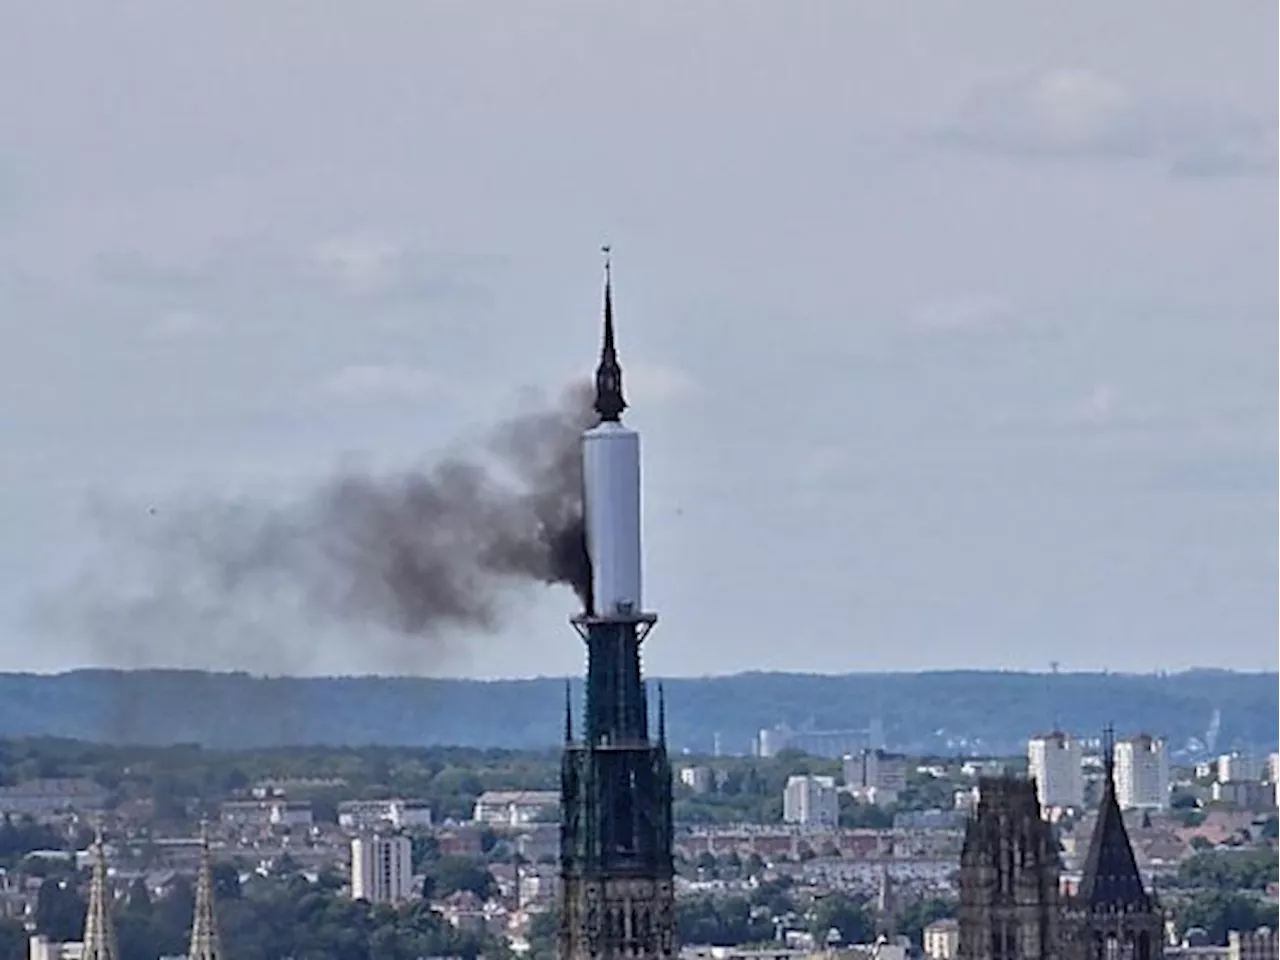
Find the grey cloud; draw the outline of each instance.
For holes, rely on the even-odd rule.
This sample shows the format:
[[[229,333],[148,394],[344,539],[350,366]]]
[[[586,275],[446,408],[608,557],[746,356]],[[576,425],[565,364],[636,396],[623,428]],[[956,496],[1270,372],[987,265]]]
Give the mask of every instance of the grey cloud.
[[[977,89],[964,103],[955,119],[938,133],[938,139],[953,146],[991,154],[1032,159],[1125,159],[1155,162],[1174,175],[1207,177],[1275,174],[1277,159],[1277,127],[1224,108],[1164,101],[1139,94],[1103,74],[1081,69],[1046,70]]]

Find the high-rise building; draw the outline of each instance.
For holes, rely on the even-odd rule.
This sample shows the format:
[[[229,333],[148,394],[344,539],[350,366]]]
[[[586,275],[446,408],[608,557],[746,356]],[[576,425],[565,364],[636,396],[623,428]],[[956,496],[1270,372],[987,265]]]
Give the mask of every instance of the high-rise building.
[[[595,409],[600,421],[582,437],[587,556],[590,563],[590,584],[584,590],[584,612],[572,621],[588,648],[586,702],[580,739],[574,740],[571,703],[566,702],[565,739],[561,771],[561,857],[562,905],[558,957],[563,960],[657,960],[676,956],[672,844],[672,771],[667,753],[661,687],[658,691],[657,738],[651,739],[640,657],[640,646],[658,618],[643,607],[641,592],[641,508],[639,435],[621,423],[625,406],[614,332],[611,274],[606,261],[603,346],[595,377]]]
[[[1228,783],[1238,781],[1255,781],[1260,780],[1264,765],[1252,755],[1244,752],[1234,752],[1218,756],[1216,775],[1217,782]]]
[[[1035,781],[1041,809],[1047,811],[1057,808],[1068,809],[1079,809],[1083,806],[1084,790],[1082,767],[1082,748],[1079,740],[1059,731],[1054,732],[1029,739],[1027,751],[1030,777]]]
[[[402,835],[379,836],[373,835],[354,838],[351,843],[351,894],[353,899],[376,903],[397,904],[412,898],[412,850],[410,838]]]
[[[1113,754],[1115,788],[1120,809],[1165,810],[1169,801],[1169,778],[1166,748],[1164,741],[1144,733],[1135,737],[1115,742]]]
[[[835,826],[838,822],[838,795],[834,778],[827,776],[799,775],[789,777],[784,790],[783,805],[783,822],[804,826]]]
[[[1105,739],[1104,761],[1105,769],[1104,790],[1078,889],[1068,902],[1063,927],[1063,960],[1158,960],[1163,954],[1164,915],[1155,899],[1145,888],[1123,819],[1117,788],[1116,767],[1109,734]]]
[[[976,814],[967,827],[960,859],[958,956],[964,960],[1058,960],[1060,931],[1059,864],[1057,844],[1049,824],[1043,820],[1035,787],[1029,780],[1006,777],[980,778],[979,797]]]
[[[844,784],[857,799],[876,804],[893,804],[906,787],[908,762],[905,756],[889,753],[880,749],[867,748],[855,754],[847,755],[843,758],[843,774]]]

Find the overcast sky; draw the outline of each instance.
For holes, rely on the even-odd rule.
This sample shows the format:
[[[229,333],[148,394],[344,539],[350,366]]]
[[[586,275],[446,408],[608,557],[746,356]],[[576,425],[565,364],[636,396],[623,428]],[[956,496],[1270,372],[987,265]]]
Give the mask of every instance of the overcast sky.
[[[89,582],[110,592],[115,546],[92,505],[299,495],[344,463],[411,466],[590,369],[597,351],[601,242],[614,244],[620,346],[635,426],[644,432],[647,594],[663,620],[645,648],[649,672],[690,674],[769,669],[833,671],[973,667],[1147,670],[1200,666],[1277,667],[1277,9],[1273,2],[984,3],[414,3],[12,4],[0,34],[0,668],[156,663],[312,673],[409,671],[484,676],[576,673],[584,663],[567,590],[519,590],[499,635],[406,640],[254,612],[252,626],[143,623],[97,634],[67,625]]]

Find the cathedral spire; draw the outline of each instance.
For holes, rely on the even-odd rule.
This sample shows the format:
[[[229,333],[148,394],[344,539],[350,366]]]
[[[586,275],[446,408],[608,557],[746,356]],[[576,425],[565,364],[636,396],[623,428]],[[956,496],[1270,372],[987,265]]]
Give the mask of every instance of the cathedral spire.
[[[602,421],[618,421],[627,405],[622,392],[622,371],[617,358],[612,307],[611,278],[611,248],[605,245],[602,249],[605,255],[604,327],[601,356],[595,375],[596,396],[594,406]]]
[[[108,870],[101,828],[99,824],[92,849],[92,875],[83,942],[82,960],[119,960],[120,956],[111,913],[111,899],[108,881]]]
[[[1103,736],[1104,768],[1103,794],[1083,869],[1078,895],[1089,910],[1097,912],[1114,911],[1123,912],[1150,911],[1152,903],[1144,887],[1117,797],[1114,767],[1114,730],[1108,725]]]
[[[198,875],[188,960],[224,960],[215,917],[211,853],[206,822],[202,820],[200,837],[201,853]]]

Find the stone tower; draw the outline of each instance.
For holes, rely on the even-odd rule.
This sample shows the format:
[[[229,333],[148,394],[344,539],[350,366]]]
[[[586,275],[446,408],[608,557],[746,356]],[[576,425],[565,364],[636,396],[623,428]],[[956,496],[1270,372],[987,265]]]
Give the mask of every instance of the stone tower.
[[[107,862],[100,828],[92,848],[92,874],[83,941],[82,960],[119,960],[120,956],[111,911],[112,899],[109,887]]]
[[[561,853],[562,902],[559,960],[664,960],[676,956],[672,845],[672,774],[666,747],[661,688],[655,739],[650,736],[646,688],[641,675],[640,646],[657,619],[640,605],[639,437],[620,423],[625,404],[614,338],[610,279],[606,272],[603,349],[596,377],[596,408],[601,423],[584,435],[584,474],[588,551],[593,580],[585,598],[586,611],[572,622],[587,646],[586,700],[580,740],[574,738],[571,704],[566,693],[565,741],[561,772]]]
[[[1112,735],[1109,729],[1104,739],[1104,791],[1083,869],[1079,888],[1069,902],[1063,931],[1065,960],[1156,960],[1163,956],[1164,915],[1155,898],[1144,886],[1123,818],[1115,790]]]
[[[188,960],[226,960],[222,950],[216,921],[212,872],[212,859],[206,824],[201,825],[201,857],[197,880],[192,928],[188,956]]]
[[[1059,960],[1059,861],[1057,844],[1049,825],[1042,818],[1034,781],[1030,780],[1000,777],[980,779],[977,811],[967,828],[962,850],[959,889],[959,957],[963,960]]]

